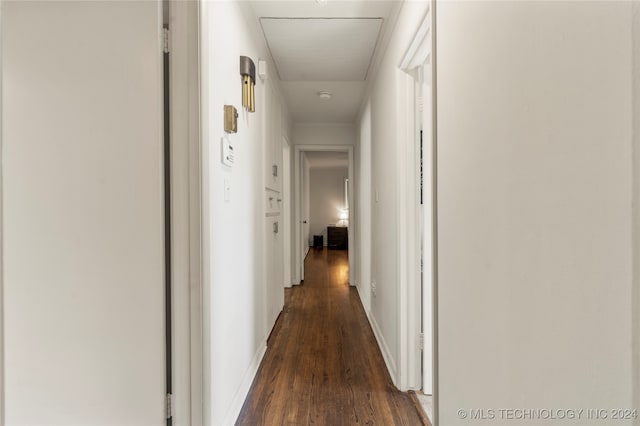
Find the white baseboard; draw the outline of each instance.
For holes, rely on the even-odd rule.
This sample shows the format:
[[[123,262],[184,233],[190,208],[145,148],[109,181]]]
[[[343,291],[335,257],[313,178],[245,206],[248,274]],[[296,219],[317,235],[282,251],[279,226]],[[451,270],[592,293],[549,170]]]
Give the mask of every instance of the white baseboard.
[[[365,311],[367,310],[363,299],[362,292],[361,282],[358,282],[356,286],[357,287],[358,295],[360,299],[361,304],[367,315],[368,316],[369,314]]]
[[[383,356],[384,361],[393,383],[396,384],[396,373],[397,369],[395,361],[392,355],[374,316],[366,309],[360,287],[358,286],[357,288],[361,303],[368,319],[379,347]]]
[[[395,361],[379,327],[373,315],[367,312],[367,317],[371,325],[379,347],[383,356],[385,363],[394,385],[397,383],[396,378],[396,374],[397,370]]]
[[[256,375],[267,348],[265,343],[256,353],[253,358],[247,371],[244,376],[241,384],[233,399],[228,411],[223,420],[222,424],[227,425],[235,424],[237,420],[245,400],[248,394],[254,379]]]

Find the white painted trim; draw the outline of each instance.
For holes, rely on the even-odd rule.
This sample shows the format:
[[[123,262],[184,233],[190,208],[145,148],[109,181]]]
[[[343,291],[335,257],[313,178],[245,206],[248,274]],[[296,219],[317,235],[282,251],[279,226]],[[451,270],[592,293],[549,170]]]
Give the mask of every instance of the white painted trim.
[[[433,108],[432,102],[423,102],[424,110],[420,113],[423,126],[423,162],[425,166],[423,176],[423,194],[425,202],[419,216],[422,220],[422,251],[423,271],[422,327],[425,337],[422,360],[423,369],[422,376],[422,389],[425,394],[434,394],[434,389],[434,325],[433,316],[435,300],[433,291],[434,279],[433,275],[434,267],[434,236],[433,221],[435,213],[433,182],[433,167],[427,167],[434,164],[433,149],[433,136],[431,132],[433,128],[432,118]],[[432,90],[429,80],[425,79],[421,84],[421,94],[424,99],[433,101]],[[432,73],[424,71],[422,75],[429,74],[429,79]]]
[[[204,399],[203,328],[204,319],[202,305],[203,292],[202,287],[203,282],[202,277],[203,272],[202,263],[202,240],[204,235],[202,223],[202,164],[201,89],[201,47],[200,17],[201,11],[200,2],[195,2],[193,14],[188,21],[193,24],[190,28],[189,49],[189,58],[192,58],[195,68],[194,77],[189,88],[190,96],[194,110],[190,117],[190,134],[189,138],[190,156],[190,181],[189,185],[190,193],[190,233],[192,237],[190,241],[190,293],[191,297],[190,310],[190,344],[190,368],[191,387],[190,398],[191,426],[199,426],[204,424]]]
[[[282,219],[284,224],[283,237],[283,255],[284,287],[288,288],[292,287],[293,281],[293,276],[292,272],[293,268],[292,245],[292,224],[293,222],[291,213],[292,201],[293,200],[291,188],[292,171],[291,170],[291,145],[287,136],[283,134],[282,139],[282,198],[284,201],[282,207]],[[289,154],[285,159],[285,152]]]
[[[399,97],[397,121],[399,125],[400,137],[408,143],[398,145],[398,219],[399,247],[398,251],[399,277],[398,302],[399,316],[398,328],[399,344],[399,381],[398,386],[401,390],[421,388],[423,380],[422,367],[423,357],[418,348],[418,337],[423,325],[428,322],[423,317],[422,303],[428,303],[421,299],[421,280],[420,263],[424,263],[425,272],[430,271],[434,253],[430,250],[426,250],[424,255],[430,257],[424,260],[422,247],[424,214],[432,212],[434,207],[434,200],[426,197],[432,192],[425,188],[424,209],[420,207],[419,198],[419,146],[420,131],[424,120],[418,106],[419,99],[423,97],[422,88],[424,69],[431,78],[431,67],[433,43],[432,33],[433,3],[431,3],[399,67],[403,72],[398,88]],[[429,154],[423,164],[423,173],[425,186],[430,183],[434,167],[433,160]],[[424,290],[429,293],[432,288],[431,276],[425,273]],[[421,100],[425,110],[433,104],[433,98]],[[429,374],[431,385],[426,387],[427,391],[433,391],[433,374]],[[431,147],[427,144],[430,140],[425,128],[426,150]],[[425,330],[425,336],[434,335],[435,330]],[[433,309],[425,309],[425,314],[430,315]],[[431,308],[435,302],[431,299]],[[431,350],[434,345],[427,345]]]
[[[294,231],[294,272],[293,279],[294,285],[300,284],[302,279],[302,269],[304,261],[304,257],[301,256],[302,248],[302,233],[301,229],[302,213],[302,185],[303,173],[301,161],[301,153],[294,144],[294,221],[293,225]],[[308,246],[305,255],[308,251]]]
[[[426,63],[431,52],[431,7],[429,5],[424,18],[413,39],[404,57],[399,66],[399,68],[407,72]]]
[[[398,280],[397,296],[398,304],[398,317],[397,332],[398,338],[397,379],[396,386],[403,391],[421,388],[421,359],[418,345],[421,322],[420,307],[420,223],[418,219],[419,199],[419,178],[415,155],[416,141],[415,81],[409,74],[398,70],[396,75],[397,101],[396,120],[398,124],[398,139],[404,142],[397,144],[397,176],[396,191],[398,250],[397,248]]]
[[[209,121],[202,118],[209,117],[209,103],[206,96],[210,91],[208,78],[201,78],[209,74],[209,62],[201,59],[208,57],[202,54],[209,51],[211,41],[209,27],[205,21],[208,14],[207,8],[212,6],[207,2],[198,2],[199,8],[198,20],[199,32],[199,38],[198,49],[200,61],[199,69],[200,89],[200,155],[200,193],[201,201],[200,210],[201,232],[202,237],[200,242],[201,264],[201,278],[200,291],[201,297],[198,305],[192,304],[192,310],[196,307],[201,310],[200,334],[202,351],[201,356],[201,409],[202,425],[212,425],[211,418],[212,395],[211,386],[211,361],[212,357],[211,332],[211,247],[210,243],[211,225],[211,177],[210,162],[204,160],[212,157],[211,144],[202,137],[209,132]],[[198,324],[192,317],[192,324]],[[213,147],[214,152],[217,147]]]
[[[294,167],[295,187],[294,191],[295,203],[295,215],[294,219],[295,229],[295,269],[294,282],[298,284],[301,282],[301,272],[304,260],[301,256],[302,250],[302,211],[302,184],[303,172],[301,162],[301,156],[303,152],[315,151],[328,152],[344,152],[348,153],[349,170],[348,169],[349,183],[349,193],[354,194],[354,145],[295,145],[294,158]],[[355,197],[350,195],[349,204],[348,250],[349,264],[349,279],[350,285],[354,285],[355,281],[355,242],[354,225],[356,217],[355,212]]]
[[[3,260],[4,258],[3,251],[4,247],[3,226],[3,177],[4,173],[2,165],[4,164],[3,157],[3,131],[3,92],[2,88],[3,82],[3,60],[2,44],[0,41],[0,425],[4,426],[5,422],[5,411],[4,407],[5,403],[5,397],[4,393],[5,387],[5,371],[4,355],[5,351],[4,344],[4,270]],[[2,0],[0,0],[0,34],[2,27]]]
[[[437,17],[437,0],[430,0],[431,8],[431,41],[432,45],[430,58],[431,60],[431,72],[428,78],[431,84],[431,97],[430,104],[432,108],[430,113],[431,125],[432,148],[431,152],[433,157],[431,164],[433,169],[431,175],[432,211],[432,249],[431,258],[433,263],[431,275],[432,285],[432,310],[431,314],[433,335],[432,338],[432,344],[433,350],[432,357],[433,415],[432,422],[433,426],[439,426],[439,380],[438,359],[439,355],[438,340],[438,251],[438,229],[437,224],[438,220],[437,209],[438,200],[437,189],[437,181],[438,177],[437,164],[438,135],[437,130]]]
[[[173,314],[172,322],[173,338],[173,388],[174,420],[176,424],[188,424],[196,426],[203,424],[202,381],[201,239],[202,235],[201,219],[200,166],[199,37],[199,2],[175,2],[170,5],[171,87],[171,135],[172,241],[173,285],[172,292]]]
[[[254,379],[257,374],[259,368],[267,349],[266,343],[256,352],[247,370],[244,375],[240,386],[234,397],[230,406],[221,424],[226,425],[231,425],[235,423],[238,418],[244,402],[247,397]]]
[[[400,391],[408,391],[408,379],[407,375],[408,365],[407,355],[409,342],[408,329],[408,304],[407,289],[409,285],[408,281],[407,266],[410,262],[408,258],[408,229],[406,205],[411,192],[408,186],[412,183],[407,175],[410,163],[406,163],[405,146],[409,142],[407,129],[413,127],[405,121],[413,115],[407,104],[407,85],[410,79],[404,72],[396,71],[396,78],[397,105],[396,114],[396,121],[398,125],[398,138],[401,142],[396,144],[396,168],[397,172],[396,191],[396,207],[397,219],[396,228],[397,242],[396,261],[398,266],[397,273],[397,310],[398,314],[397,329],[397,364],[398,368],[396,386]]]

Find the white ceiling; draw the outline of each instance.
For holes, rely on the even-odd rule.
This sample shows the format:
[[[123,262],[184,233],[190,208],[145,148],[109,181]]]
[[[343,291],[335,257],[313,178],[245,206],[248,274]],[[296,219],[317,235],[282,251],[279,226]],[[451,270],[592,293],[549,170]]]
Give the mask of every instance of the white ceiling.
[[[248,1],[254,13],[258,17],[319,18],[373,18],[380,17],[384,18],[388,16],[392,7],[401,4],[403,0],[350,0],[346,1],[338,0],[327,0],[325,4],[318,3],[314,0],[286,0],[282,1],[262,0]]]
[[[287,101],[294,122],[352,122],[356,120],[356,116],[365,93],[366,83],[362,81],[344,82],[317,82],[287,82],[282,84],[284,96]],[[321,90],[326,90],[333,94],[332,99],[326,100],[319,98],[316,93]]]
[[[283,93],[294,122],[354,122],[364,99],[367,82],[381,55],[392,28],[389,23],[401,4],[402,0],[362,0],[338,1],[328,0],[324,4],[311,0],[275,1],[262,0],[249,2],[257,24],[261,26],[265,42],[269,49],[276,68],[272,75],[280,80]],[[331,100],[322,100],[316,95],[324,89],[333,95]]]
[[[310,168],[348,168],[348,154],[344,152],[311,151],[312,152],[305,152],[305,155],[309,164]]]
[[[280,80],[286,81],[364,81],[370,66],[382,24],[382,18],[261,18],[262,29],[275,63]]]

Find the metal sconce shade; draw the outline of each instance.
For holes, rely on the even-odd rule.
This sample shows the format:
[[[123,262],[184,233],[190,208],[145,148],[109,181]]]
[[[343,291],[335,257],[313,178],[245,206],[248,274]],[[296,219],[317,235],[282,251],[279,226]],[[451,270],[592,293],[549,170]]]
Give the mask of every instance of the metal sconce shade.
[[[240,56],[240,74],[242,75],[243,85],[242,91],[243,93],[243,107],[250,112],[255,112],[255,85],[256,79],[254,62],[248,56]]]
[[[250,58],[246,56],[240,56],[240,74],[244,76],[245,75],[246,75],[250,76],[253,81],[255,82],[255,65],[251,58]]]

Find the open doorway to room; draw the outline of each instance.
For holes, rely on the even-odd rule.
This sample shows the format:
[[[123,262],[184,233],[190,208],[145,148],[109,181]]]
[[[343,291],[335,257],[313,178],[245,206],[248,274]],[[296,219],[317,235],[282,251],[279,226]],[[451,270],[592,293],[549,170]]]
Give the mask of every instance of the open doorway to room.
[[[295,255],[296,284],[304,281],[305,272],[304,260],[310,249],[323,250],[343,250],[347,251],[349,269],[348,273],[349,283],[354,286],[353,273],[354,244],[353,201],[353,150],[351,146],[341,147],[326,145],[295,147],[295,190],[297,202],[295,208],[296,239]]]
[[[328,249],[333,250],[348,250],[348,191],[347,187],[348,181],[348,157],[346,152],[304,152],[309,169],[309,178],[302,190],[308,195],[309,204],[304,216],[308,221],[309,236],[308,243],[309,247],[318,250]]]

